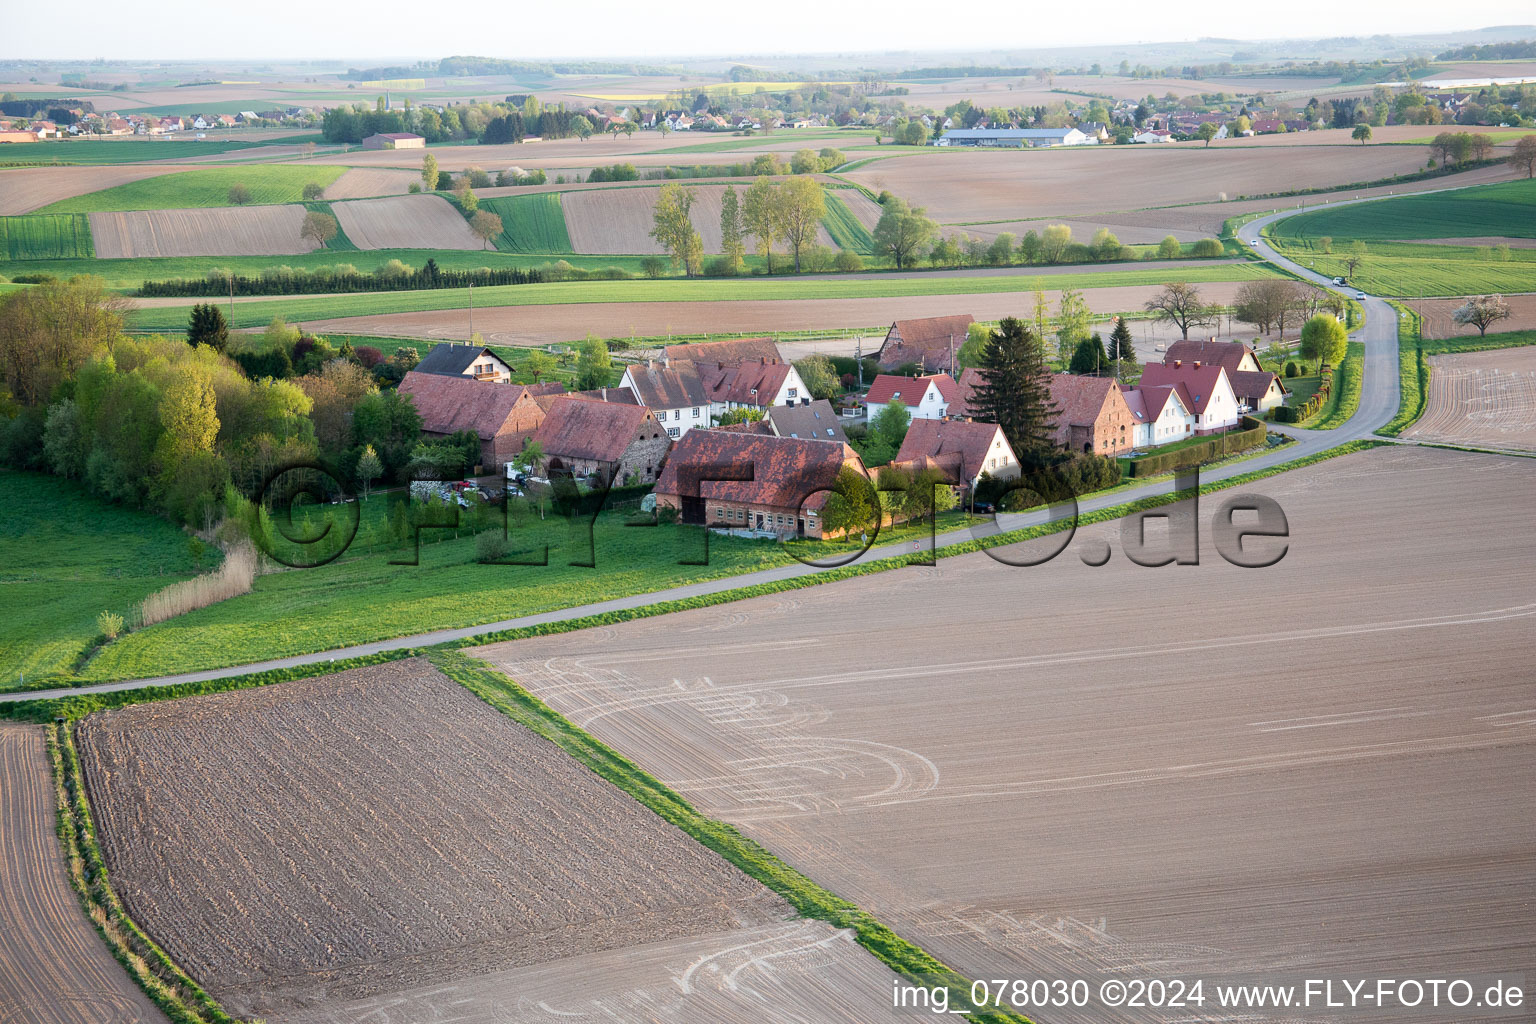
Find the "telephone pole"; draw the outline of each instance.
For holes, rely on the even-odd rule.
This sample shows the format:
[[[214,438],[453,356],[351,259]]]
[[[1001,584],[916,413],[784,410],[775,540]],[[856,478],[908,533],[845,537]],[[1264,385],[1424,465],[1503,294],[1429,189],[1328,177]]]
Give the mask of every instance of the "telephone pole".
[[[468,301],[469,331],[471,344],[474,335],[473,320],[473,286],[471,282],[468,287]]]

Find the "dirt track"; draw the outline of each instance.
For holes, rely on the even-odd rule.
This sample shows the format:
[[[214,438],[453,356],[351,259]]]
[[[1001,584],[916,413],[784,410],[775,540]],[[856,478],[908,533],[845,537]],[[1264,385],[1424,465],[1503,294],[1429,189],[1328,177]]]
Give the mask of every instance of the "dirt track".
[[[875,298],[750,301],[601,303],[476,308],[473,326],[490,344],[533,345],[584,338],[589,332],[608,337],[725,332],[763,332],[824,329],[869,328],[903,318],[969,313],[982,320],[1032,315],[1033,291]],[[306,321],[305,328],[322,333],[378,334],[427,338],[470,338],[468,310],[438,310]],[[1092,310],[1101,314],[1139,309],[1159,286],[1134,286],[1087,289],[1084,294]],[[1230,303],[1239,284],[1218,282],[1198,285],[1206,301]],[[1046,290],[1047,299],[1054,311],[1060,291]]]
[[[56,810],[53,781],[40,728],[0,723],[0,1020],[8,1024],[164,1024],[166,1018],[143,994],[112,956],[85,916],[67,878],[56,830]]]
[[[1429,357],[1431,371],[1429,392],[1424,415],[1411,427],[1402,436],[1421,440],[1536,451],[1536,346]]]
[[[239,692],[128,708],[89,717],[80,727],[81,756],[104,853],[115,882],[134,918],[234,1014],[266,1016],[361,999],[597,952],[783,923],[794,916],[782,900],[602,781],[552,745],[511,722],[420,660]]]
[[[1529,634],[1536,617],[1536,536],[1514,525],[1536,497],[1536,464],[1521,459],[1389,448],[1339,459],[1243,488],[1278,500],[1290,521],[1290,553],[1271,569],[1236,569],[1212,551],[1209,519],[1228,492],[1202,500],[1202,564],[1148,570],[1124,558],[1120,523],[1083,529],[1063,556],[1038,568],[1006,568],[979,554],[730,605],[480,649],[520,682],[712,813],[734,822],[816,880],[869,908],[956,968],[984,977],[1218,975],[1453,976],[1536,972],[1528,883],[1536,872],[1536,821],[1523,811],[1536,784],[1536,719],[1530,685]],[[1098,1010],[1039,1016],[1051,1022],[1124,1020]],[[1113,546],[1107,567],[1082,564],[1102,540]],[[1422,1020],[1411,1013],[1373,1015],[1372,1020]]]

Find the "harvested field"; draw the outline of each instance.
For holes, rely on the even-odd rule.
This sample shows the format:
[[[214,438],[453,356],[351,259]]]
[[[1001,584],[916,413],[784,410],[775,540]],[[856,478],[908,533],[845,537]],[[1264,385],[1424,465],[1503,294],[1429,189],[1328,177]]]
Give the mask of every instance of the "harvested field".
[[[1536,346],[1427,357],[1431,370],[1429,391],[1423,417],[1402,433],[1405,438],[1501,448],[1536,450]]]
[[[1513,249],[1518,248],[1536,249],[1536,237],[1488,236],[1469,236],[1467,237],[1456,237],[1409,239],[1405,241],[1410,244],[1425,244],[1451,246],[1465,246],[1472,247],[1506,245]]]
[[[316,248],[313,242],[300,236],[305,210],[302,205],[287,205],[89,213],[90,226],[97,258],[173,257],[266,254],[275,255],[308,253]]]
[[[404,195],[392,197],[335,204],[332,208],[344,233],[360,249],[482,249],[485,245],[469,228],[465,218],[446,200],[436,195]]]
[[[325,198],[333,200],[366,198],[406,194],[411,183],[421,183],[420,172],[401,168],[368,168],[351,168],[325,189]]]
[[[166,1020],[115,960],[86,917],[69,882],[56,832],[56,796],[41,728],[0,723],[0,1021],[15,1024],[161,1024]]]
[[[561,197],[566,223],[574,252],[590,254],[638,254],[661,253],[662,249],[649,235],[654,226],[653,213],[660,187],[646,189],[577,190]],[[715,254],[722,252],[720,224],[721,202],[725,186],[715,185],[688,186],[694,198],[690,219],[702,237],[705,252]],[[817,239],[820,244],[831,245],[832,241],[824,227],[818,227]],[[738,196],[744,189],[737,187]]]
[[[169,165],[48,166],[0,169],[0,215],[13,215],[27,213],[58,201],[150,177],[155,177],[191,168]]]
[[[1424,339],[1436,339],[1475,336],[1475,328],[1454,324],[1452,313],[1466,302],[1463,298],[1414,300],[1403,303],[1421,314],[1421,327]],[[1499,331],[1516,331],[1536,328],[1536,294],[1505,295],[1512,314],[1510,320],[1500,321],[1494,328]]]
[[[535,345],[583,338],[590,332],[606,337],[733,332],[749,333],[821,329],[834,330],[868,328],[903,318],[969,313],[982,320],[1028,315],[1033,308],[1034,291],[1003,291],[992,293],[869,298],[691,302],[625,302],[486,307],[475,309],[475,329],[490,343],[502,345]],[[470,338],[467,310],[449,309],[326,319],[306,319],[306,328],[324,333],[377,334],[436,339]],[[1092,310],[1101,314],[1136,310],[1160,288],[1156,286],[1089,288],[1084,294]],[[1239,283],[1217,282],[1198,286],[1207,301],[1226,304],[1233,300]],[[1052,288],[1044,293],[1054,312],[1060,292]]]
[[[1337,147],[1323,160],[1312,147],[1255,145],[1205,148],[1200,143],[1128,147],[1080,147],[1040,151],[966,152],[938,150],[881,160],[846,173],[846,177],[878,192],[887,189],[917,205],[942,222],[1082,216],[1102,211],[1106,206],[1127,209],[1218,201],[1227,198],[1368,180],[1420,170],[1429,156],[1428,147],[1404,146]]]
[[[1536,501],[1536,461],[1393,447],[1341,458],[1245,487],[1278,501],[1290,522],[1289,553],[1267,570],[1238,569],[1218,557],[1201,522],[1201,565],[1147,570],[1121,556],[1122,523],[1085,527],[1060,559],[1021,570],[979,554],[706,609],[481,648],[477,653],[711,814],[731,821],[821,884],[881,915],[896,930],[971,977],[1244,975],[1265,982],[1310,976],[1439,977],[1536,972],[1536,943],[1524,894],[1536,869],[1536,819],[1518,812],[1536,785],[1536,712],[1532,712],[1529,637],[1536,614],[1536,534],[1510,527],[1510,513]],[[1053,1022],[1124,1020],[1098,1006],[1040,1016]],[[1274,595],[1257,616],[1239,612],[1245,593]],[[1372,1013],[1375,1020],[1423,1020],[1421,1011]],[[1036,558],[1060,545],[1059,536],[1030,544]],[[1192,1019],[1180,1009],[1135,1020]],[[1083,564],[1101,549],[1112,557],[1101,569]],[[1202,500],[1208,518],[1225,495]],[[1104,608],[1122,609],[1100,630]]]
[[[81,757],[104,854],[116,886],[135,919],[236,1015],[266,1017],[382,995],[602,951],[783,923],[794,916],[786,903],[535,735],[497,712],[420,659],[245,691],[132,707],[91,716],[79,726]]]

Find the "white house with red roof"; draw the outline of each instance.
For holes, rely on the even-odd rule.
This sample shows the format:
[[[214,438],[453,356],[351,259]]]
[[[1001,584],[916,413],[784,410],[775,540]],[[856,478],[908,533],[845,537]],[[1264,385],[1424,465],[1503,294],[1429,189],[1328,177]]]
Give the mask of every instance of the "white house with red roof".
[[[926,376],[908,377],[889,374],[878,374],[868,392],[865,399],[868,417],[872,419],[893,402],[900,401],[905,405],[913,419],[941,420],[950,415],[951,406],[958,412],[963,402],[962,392],[958,383],[945,372]]]
[[[1134,420],[1131,442],[1133,449],[1144,449],[1193,437],[1195,433],[1196,416],[1189,407],[1191,401],[1182,385],[1158,386],[1121,386],[1121,391]]]
[[[1183,387],[1187,404],[1196,417],[1195,433],[1210,433],[1236,426],[1241,418],[1239,402],[1224,366],[1175,359],[1171,364],[1151,363],[1144,367],[1140,383],[1149,387],[1178,386]]]

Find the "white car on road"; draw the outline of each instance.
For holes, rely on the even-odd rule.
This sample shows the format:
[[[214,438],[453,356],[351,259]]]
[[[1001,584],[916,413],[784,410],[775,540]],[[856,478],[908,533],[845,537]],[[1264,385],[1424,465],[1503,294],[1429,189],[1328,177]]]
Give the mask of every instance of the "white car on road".
[[[1366,293],[1362,291],[1357,291],[1354,297],[1358,300],[1365,300],[1367,297]]]

